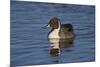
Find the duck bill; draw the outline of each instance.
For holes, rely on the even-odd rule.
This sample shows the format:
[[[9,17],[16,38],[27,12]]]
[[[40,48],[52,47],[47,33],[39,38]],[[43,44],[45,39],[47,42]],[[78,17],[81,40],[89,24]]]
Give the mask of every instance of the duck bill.
[[[45,26],[41,28],[45,29],[49,27],[51,26],[49,25],[45,25]]]

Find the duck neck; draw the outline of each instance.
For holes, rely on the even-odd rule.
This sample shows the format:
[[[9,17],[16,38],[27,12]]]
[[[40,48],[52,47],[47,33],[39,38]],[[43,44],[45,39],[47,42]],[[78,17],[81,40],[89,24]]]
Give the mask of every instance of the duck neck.
[[[61,25],[60,21],[58,21],[59,23],[58,30],[60,30]]]

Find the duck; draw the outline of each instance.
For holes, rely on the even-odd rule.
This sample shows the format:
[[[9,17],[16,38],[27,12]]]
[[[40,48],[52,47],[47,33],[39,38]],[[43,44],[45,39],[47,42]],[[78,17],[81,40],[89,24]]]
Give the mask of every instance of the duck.
[[[73,42],[73,41],[75,37],[75,35],[72,24],[61,24],[61,22],[59,18],[58,17],[54,17],[52,18],[51,18],[46,26],[51,28],[51,30],[48,34],[48,38],[51,44],[52,48],[50,51],[50,54],[54,56],[59,56],[61,52],[60,49],[61,48],[66,48],[70,47]]]
[[[51,27],[52,28],[50,32],[48,34],[48,38],[51,39],[70,39],[75,37],[75,33],[74,33],[72,24],[61,24],[60,19],[56,17],[52,17],[54,18],[50,19],[49,24],[48,22],[47,27]]]

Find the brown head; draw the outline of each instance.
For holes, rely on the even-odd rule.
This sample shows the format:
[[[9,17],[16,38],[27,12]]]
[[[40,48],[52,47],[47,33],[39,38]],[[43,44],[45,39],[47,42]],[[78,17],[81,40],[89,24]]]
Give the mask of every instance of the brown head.
[[[58,29],[60,25],[60,19],[56,17],[54,17],[49,21],[48,26],[49,27],[56,29]]]

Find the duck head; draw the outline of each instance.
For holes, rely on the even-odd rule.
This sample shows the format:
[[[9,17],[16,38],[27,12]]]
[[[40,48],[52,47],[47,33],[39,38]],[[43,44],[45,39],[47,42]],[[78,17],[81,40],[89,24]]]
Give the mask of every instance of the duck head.
[[[50,19],[49,23],[48,23],[47,27],[50,27],[54,29],[58,29],[60,26],[60,19],[56,17],[52,17],[54,18]]]

